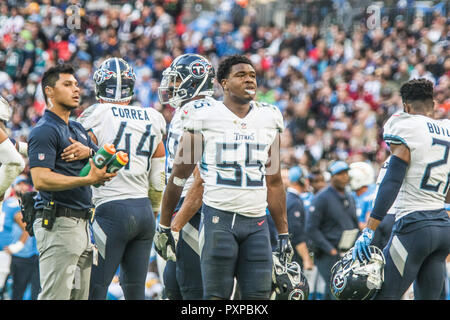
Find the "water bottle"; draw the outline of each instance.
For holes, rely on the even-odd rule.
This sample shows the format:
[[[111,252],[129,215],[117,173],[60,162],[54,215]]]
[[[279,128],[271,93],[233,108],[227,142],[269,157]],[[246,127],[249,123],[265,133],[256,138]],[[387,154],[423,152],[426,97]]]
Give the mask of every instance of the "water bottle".
[[[97,151],[93,157],[93,161],[95,166],[100,169],[107,165],[116,152],[115,148],[113,144],[105,144],[104,146]],[[81,170],[79,175],[83,177],[88,175],[89,174],[91,168],[90,163],[89,161]]]

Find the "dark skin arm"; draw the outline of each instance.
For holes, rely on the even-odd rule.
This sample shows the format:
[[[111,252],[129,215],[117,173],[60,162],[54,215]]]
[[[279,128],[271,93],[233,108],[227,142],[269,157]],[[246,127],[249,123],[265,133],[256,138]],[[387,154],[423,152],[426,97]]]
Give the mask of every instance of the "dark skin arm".
[[[392,143],[390,147],[391,151],[391,154],[396,156],[404,161],[409,165],[411,160],[411,156],[410,151],[404,144],[397,145],[393,144]],[[375,231],[380,223],[381,222],[380,220],[369,217],[367,224],[367,227]]]
[[[174,182],[174,178],[178,181],[185,181],[193,172],[196,166],[196,164],[201,158],[203,150],[203,136],[200,134],[196,134],[188,132],[185,132],[180,140],[172,171],[163,195],[160,219],[160,225],[168,227],[171,223],[171,217],[179,201],[183,189],[183,185],[178,185]]]
[[[184,201],[180,209],[172,221],[171,226],[172,231],[179,232],[184,226],[195,214],[202,206],[203,192],[203,181],[200,176],[199,170],[197,165],[193,172],[194,177],[194,181],[187,193],[185,197]]]
[[[288,233],[287,213],[286,206],[286,195],[281,175],[280,160],[280,136],[278,133],[275,140],[269,150],[269,161],[265,171],[272,174],[266,174],[267,196],[268,208],[279,234]]]

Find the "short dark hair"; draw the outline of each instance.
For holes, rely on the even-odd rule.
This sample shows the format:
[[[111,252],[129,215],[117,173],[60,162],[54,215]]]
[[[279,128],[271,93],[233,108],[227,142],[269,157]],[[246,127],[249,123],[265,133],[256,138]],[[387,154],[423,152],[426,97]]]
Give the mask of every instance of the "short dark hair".
[[[433,99],[433,83],[425,78],[418,79],[414,79],[409,81],[405,83],[401,86],[400,91],[401,97],[404,103],[408,103],[419,100],[422,101]]]
[[[228,77],[231,69],[234,65],[242,63],[251,65],[254,69],[254,67],[252,63],[246,56],[242,55],[233,55],[224,59],[219,65],[217,73],[217,79],[219,83],[220,84],[222,80]]]
[[[75,71],[72,65],[65,63],[61,63],[63,64],[58,64],[48,69],[43,75],[41,82],[42,89],[45,100],[47,103],[47,96],[45,92],[45,89],[47,86],[54,87],[59,78],[60,73],[61,74],[70,74],[74,75]]]

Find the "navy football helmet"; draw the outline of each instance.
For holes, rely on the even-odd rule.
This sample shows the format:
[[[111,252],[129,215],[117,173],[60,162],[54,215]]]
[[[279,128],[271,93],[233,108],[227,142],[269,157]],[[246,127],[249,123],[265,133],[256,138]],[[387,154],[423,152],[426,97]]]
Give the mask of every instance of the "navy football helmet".
[[[163,73],[163,77],[158,91],[160,102],[163,104],[168,104],[175,108],[180,107],[182,102],[186,101],[200,95],[207,96],[212,96],[214,92],[213,88],[213,84],[215,73],[213,66],[207,59],[200,55],[196,54],[185,54],[176,58],[171,64]]]
[[[276,300],[307,300],[309,295],[309,284],[300,266],[297,262],[281,263],[279,259],[279,252],[273,252],[272,284],[272,296]]]
[[[131,100],[133,95],[134,85],[136,80],[136,76],[131,66],[123,59],[114,57],[105,60],[95,72],[93,78],[95,82],[95,93],[98,100],[103,100],[107,102],[126,102]]]
[[[370,260],[365,259],[362,263],[357,259],[353,262],[352,255],[353,248],[346,252],[344,256],[331,268],[331,276],[330,289],[335,298],[339,300],[369,300],[373,298],[378,289],[380,289],[384,279],[384,272],[385,258],[382,251],[377,246],[369,246],[371,256]]]

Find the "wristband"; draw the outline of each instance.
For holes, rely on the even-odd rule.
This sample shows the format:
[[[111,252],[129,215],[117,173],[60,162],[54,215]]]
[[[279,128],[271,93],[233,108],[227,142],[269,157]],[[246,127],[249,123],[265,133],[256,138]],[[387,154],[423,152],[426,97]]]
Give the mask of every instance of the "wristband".
[[[22,250],[24,246],[24,243],[20,241],[15,242],[15,243],[8,246],[9,251],[13,254],[15,254]]]
[[[18,143],[18,152],[22,155],[26,157],[27,157],[28,153],[28,144],[24,142],[20,141],[16,142]]]
[[[179,177],[174,176],[173,182],[176,186],[180,187],[184,187],[184,186],[186,183],[187,179],[177,178]]]

